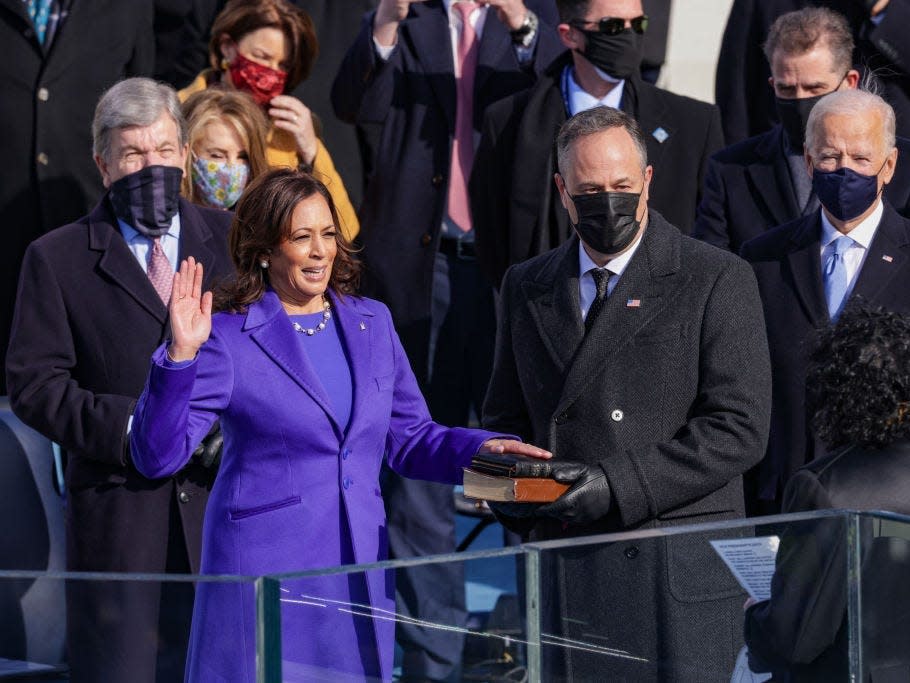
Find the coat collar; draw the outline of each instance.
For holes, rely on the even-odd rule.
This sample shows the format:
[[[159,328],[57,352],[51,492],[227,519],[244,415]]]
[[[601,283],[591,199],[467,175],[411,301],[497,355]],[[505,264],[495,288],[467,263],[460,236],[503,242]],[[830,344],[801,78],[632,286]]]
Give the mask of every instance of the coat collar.
[[[101,252],[98,268],[132,296],[141,306],[162,323],[167,323],[167,308],[123,239],[116,218],[106,195],[88,217],[89,249]],[[213,253],[209,244],[213,236],[211,230],[202,217],[197,207],[181,198],[179,204],[181,227],[179,254],[180,260],[191,255],[204,264],[213,263]]]
[[[755,148],[757,159],[746,167],[746,173],[753,187],[753,195],[759,202],[764,204],[766,212],[773,217],[776,224],[784,224],[800,214],[800,211],[787,160],[782,150],[783,142],[783,128],[778,124],[762,136]]]
[[[636,334],[662,313],[684,291],[691,276],[681,268],[680,251],[682,238],[678,230],[652,210],[640,245],[588,334],[583,337],[569,367],[557,412],[563,412],[576,401],[586,386],[602,374],[608,366],[607,356],[619,359]],[[576,307],[576,315],[581,316]]]
[[[907,222],[898,215],[889,202],[885,199],[883,215],[853,288],[850,300],[862,299],[873,304],[882,290],[886,288],[891,280],[910,259],[910,229]],[[798,298],[812,324],[817,327],[822,327],[830,323],[824,292],[821,270],[821,224],[820,211],[794,224],[787,261]]]
[[[299,335],[293,328],[277,295],[269,289],[258,302],[249,305],[243,327],[263,352],[309,395],[331,420],[339,440],[343,439],[345,426],[340,424],[327,394],[311,361],[301,347]],[[368,408],[365,403],[370,376],[371,350],[374,343],[380,343],[380,334],[373,324],[374,313],[358,297],[346,296],[342,299],[330,289],[328,296],[332,306],[333,319],[337,325],[350,367],[353,390],[353,403],[350,424],[354,423],[358,416]]]

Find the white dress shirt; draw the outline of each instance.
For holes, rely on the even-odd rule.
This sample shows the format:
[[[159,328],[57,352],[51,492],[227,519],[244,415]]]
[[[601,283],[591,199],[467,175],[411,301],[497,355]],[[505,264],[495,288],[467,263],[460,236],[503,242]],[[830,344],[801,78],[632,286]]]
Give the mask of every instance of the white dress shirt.
[[[620,109],[625,80],[621,80],[602,98],[598,99],[583,89],[575,80],[572,65],[567,65],[563,76],[566,90],[564,94],[571,115],[600,106],[606,106],[616,109]]]
[[[848,281],[844,301],[848,300],[855,285],[856,277],[861,269],[883,214],[883,203],[879,197],[875,211],[847,234],[854,241],[843,255]],[[832,242],[842,235],[831,223],[824,211],[820,209],[822,227],[820,256],[822,269],[829,254],[834,248]]]
[[[583,243],[579,241],[579,297],[582,320],[586,318],[589,310],[596,296],[596,285],[591,270],[599,267],[590,257],[584,247]],[[608,281],[607,292],[607,298],[611,295],[618,283],[623,272],[639,247],[644,234],[642,230],[632,245],[626,252],[610,260],[604,268],[613,274]]]

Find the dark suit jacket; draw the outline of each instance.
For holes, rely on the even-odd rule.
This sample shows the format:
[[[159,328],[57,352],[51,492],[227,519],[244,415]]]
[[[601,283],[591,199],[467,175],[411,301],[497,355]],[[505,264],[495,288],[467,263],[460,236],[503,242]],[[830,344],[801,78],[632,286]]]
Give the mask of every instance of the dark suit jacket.
[[[613,498],[613,512],[590,527],[567,527],[554,520],[540,520],[528,530],[533,540],[741,517],[744,513],[740,475],[764,453],[770,404],[770,372],[758,292],[748,266],[738,258],[684,236],[653,210],[641,244],[586,337],[579,309],[578,241],[574,238],[554,250],[511,268],[503,281],[496,361],[483,413],[483,424],[551,449],[556,459],[580,460],[605,470]],[[672,538],[638,545],[632,553],[622,544],[586,548],[556,569],[570,618],[560,635],[585,641],[594,624],[612,637],[599,645],[621,648],[649,660],[644,663],[589,659],[579,651],[568,665],[577,680],[652,680],[699,653],[701,667],[698,672],[675,670],[673,680],[712,680],[728,674],[734,658],[732,629],[742,604],[737,590],[707,544]],[[705,650],[705,642],[730,645]]]
[[[897,111],[897,134],[910,138],[910,52],[905,38],[910,19],[910,4],[905,0],[891,0],[880,24],[874,27],[856,0],[734,0],[726,26],[718,59],[715,86],[715,100],[721,111],[724,135],[728,145],[768,131],[778,120],[772,91],[768,86],[770,68],[762,50],[770,27],[777,16],[813,5],[827,6],[845,15],[854,32],[855,43],[854,62],[861,70],[874,72],[884,88],[882,95]]]
[[[566,53],[551,65],[532,90],[514,96],[491,107],[487,115],[471,181],[472,212],[475,222],[478,255],[481,265],[495,284],[499,284],[507,267],[560,245],[573,233],[553,180],[556,169],[555,141],[559,128],[567,117],[561,86],[563,68],[571,63],[571,55]],[[654,168],[649,204],[687,235],[691,229],[709,156],[722,147],[719,113],[714,106],[659,89],[637,79],[626,81],[622,109],[637,119],[645,135],[649,162]]]
[[[337,116],[362,128],[376,144],[360,216],[365,269],[364,292],[388,304],[402,340],[419,378],[425,374],[433,271],[446,197],[456,99],[454,70],[447,16],[441,0],[412,4],[407,18],[400,24],[397,47],[387,62],[382,62],[375,53],[372,36],[372,13],[366,16],[358,36],[341,65],[332,89],[332,100]],[[524,67],[519,64],[507,28],[492,14],[487,17],[480,43],[474,95],[474,126],[479,130],[483,112],[493,102],[532,85],[547,63],[559,53],[555,9],[551,1],[539,0],[526,3],[540,18],[538,43],[532,62]]]
[[[805,412],[805,379],[808,361],[816,333],[830,324],[824,296],[821,272],[820,212],[776,228],[746,243],[741,255],[751,263],[756,274],[762,299],[772,362],[774,392],[768,450],[758,472],[758,496],[764,500],[780,500],[780,493],[793,473],[816,455]],[[910,314],[910,221],[898,215],[886,200],[883,216],[847,303],[863,299],[867,304]]]
[[[45,232],[85,215],[104,193],[100,176],[92,160],[91,124],[95,106],[103,91],[124,77],[152,74],[154,59],[151,0],[136,0],[128,3],[117,0],[98,0],[71,3],[70,13],[55,36],[48,52],[39,44],[22,0],[0,0],[0,41],[4,54],[0,64],[0,128],[7,132],[0,148],[0,211],[7,226],[0,256],[0,361],[5,356],[21,260],[28,244]],[[5,375],[0,366],[0,394],[5,393]]]
[[[782,128],[777,124],[770,131],[725,148],[711,157],[705,178],[702,197],[692,236],[738,254],[743,243],[770,229],[801,217],[787,160],[782,147]],[[885,188],[884,195],[902,215],[910,215],[910,140],[898,138],[896,142],[899,153],[895,174],[890,184]]]
[[[106,197],[88,216],[39,238],[29,247],[24,260],[7,366],[12,409],[23,422],[62,446],[67,454],[67,568],[76,571],[165,572],[170,508],[180,492],[179,517],[192,570],[199,570],[203,512],[215,473],[192,465],[173,478],[150,481],[134,470],[128,454],[127,424],[147,377],[152,352],[165,338],[168,311],[123,239]],[[207,288],[217,278],[232,272],[225,242],[231,213],[197,207],[180,199],[180,258],[192,255],[205,266]],[[110,632],[112,623],[96,613],[69,616],[86,619],[86,631]],[[110,652],[117,652],[117,645],[130,637],[108,632]]]
[[[847,582],[846,538],[848,531],[841,517],[789,524],[781,540],[770,601],[761,602],[746,611],[745,638],[756,668],[774,671],[776,681],[848,681]],[[901,441],[879,450],[851,446],[819,459],[800,469],[787,485],[784,502],[785,513],[825,509],[884,510],[910,515],[907,487],[910,468],[910,442]],[[872,681],[894,681],[910,679],[910,631],[906,626],[906,615],[910,607],[910,589],[907,585],[908,541],[904,538],[877,537],[867,520],[862,521],[859,541],[862,552],[863,641],[866,670]]]

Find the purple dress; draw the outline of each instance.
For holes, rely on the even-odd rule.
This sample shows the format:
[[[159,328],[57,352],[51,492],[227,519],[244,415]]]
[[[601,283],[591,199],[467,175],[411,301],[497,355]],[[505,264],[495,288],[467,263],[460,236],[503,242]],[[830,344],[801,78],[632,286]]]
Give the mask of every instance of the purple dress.
[[[193,363],[168,368],[164,346],[155,352],[147,385],[137,404],[131,434],[132,454],[137,470],[152,478],[168,476],[182,468],[215,419],[220,419],[224,438],[223,459],[205,514],[202,573],[255,576],[386,560],[385,514],[378,481],[382,461],[404,476],[459,484],[462,469],[485,440],[499,435],[477,430],[443,427],[432,422],[385,306],[369,299],[331,296],[333,317],[348,357],[353,390],[349,424],[342,425],[314,366],[276,295],[270,291],[244,314],[214,315],[212,334]],[[389,571],[372,572],[282,582],[282,655],[285,681],[391,679],[394,634],[394,578]],[[205,583],[198,585],[187,670],[187,681],[255,681],[255,602],[250,585]]]

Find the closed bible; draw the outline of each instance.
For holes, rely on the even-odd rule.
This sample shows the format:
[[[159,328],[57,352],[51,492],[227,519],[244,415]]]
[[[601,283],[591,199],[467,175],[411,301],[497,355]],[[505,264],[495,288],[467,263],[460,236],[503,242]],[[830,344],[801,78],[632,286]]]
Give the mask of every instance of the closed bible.
[[[463,484],[465,497],[497,502],[512,502],[545,503],[554,501],[558,498],[569,488],[569,484],[560,483],[550,478],[536,477],[520,477],[498,476],[482,473],[469,468],[464,468],[464,479]]]

